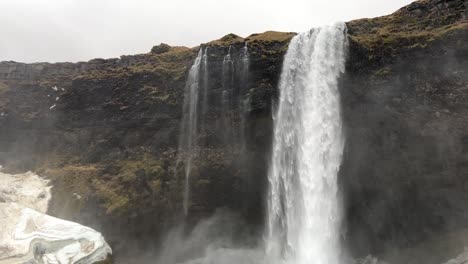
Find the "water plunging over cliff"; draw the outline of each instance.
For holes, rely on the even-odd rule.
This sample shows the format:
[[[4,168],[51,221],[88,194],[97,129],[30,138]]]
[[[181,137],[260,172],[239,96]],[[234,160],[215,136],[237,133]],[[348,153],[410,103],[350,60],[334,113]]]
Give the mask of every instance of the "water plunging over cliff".
[[[184,210],[184,214],[187,215],[190,201],[190,177],[193,160],[197,151],[197,145],[204,143],[202,142],[197,142],[199,137],[207,134],[208,115],[209,109],[210,85],[209,58],[208,54],[209,48],[201,48],[189,72],[185,88],[183,112],[179,142],[176,172],[179,164],[183,162],[185,179],[183,203]],[[247,45],[245,45],[237,55],[233,47],[229,47],[227,54],[223,57],[222,66],[222,71],[219,77],[222,81],[221,108],[221,119],[223,127],[222,132],[215,136],[222,139],[223,143],[233,148],[237,144],[241,150],[244,145],[245,113],[247,112],[246,101],[242,98],[246,92],[248,83],[249,57]],[[239,114],[238,116],[233,114],[236,110]]]
[[[206,117],[208,110],[208,95],[209,79],[208,58],[208,48],[209,47],[205,48],[202,56],[201,65],[201,70],[203,77],[202,79],[203,96],[202,110],[202,114],[204,118],[203,122],[205,122]]]
[[[196,141],[198,132],[197,127],[198,115],[197,117],[200,83],[200,67],[203,56],[203,52],[201,48],[189,72],[186,84],[184,97],[183,114],[179,141],[178,158],[177,163],[183,160],[184,162],[184,169],[185,181],[183,203],[184,214],[187,215],[188,211],[188,206],[190,193],[189,182],[190,175],[193,157],[196,145]]]
[[[231,54],[232,46],[229,46],[228,53],[224,56],[223,60],[222,69],[222,87],[221,106],[222,116],[224,131],[223,140],[225,144],[230,145],[232,142],[233,131],[232,129],[233,125],[232,114],[232,107],[234,84],[234,62]]]
[[[346,28],[344,24],[337,24],[297,35],[290,43],[284,62],[279,89],[280,95],[278,107],[274,123],[274,140],[269,174],[268,223],[266,236],[267,258],[274,260],[282,259],[281,263],[296,264],[339,264],[341,255],[340,244],[341,204],[337,176],[341,162],[344,143],[338,87],[338,78],[345,70]]]
[[[234,150],[241,150],[244,146],[245,115],[248,110],[248,105],[249,101],[245,97],[247,93],[249,73],[249,65],[250,63],[247,42],[237,53],[234,47],[230,46],[226,55],[224,56],[222,66],[222,82],[221,105],[221,118],[224,133],[222,136],[223,143],[229,146]]]
[[[238,139],[242,151],[245,147],[245,139],[246,115],[249,110],[249,102],[250,104],[249,98],[242,98],[243,95],[247,94],[249,77],[249,73],[250,61],[248,47],[246,42],[245,45],[242,49],[240,55],[240,78],[239,82],[240,82],[238,91],[239,103],[239,124],[240,122],[239,128]]]

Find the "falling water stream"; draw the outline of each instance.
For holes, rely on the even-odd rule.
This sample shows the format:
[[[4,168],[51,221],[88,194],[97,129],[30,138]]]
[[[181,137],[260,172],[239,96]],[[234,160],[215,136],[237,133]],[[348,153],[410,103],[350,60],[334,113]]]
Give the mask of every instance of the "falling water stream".
[[[294,264],[339,264],[342,253],[340,247],[341,203],[337,177],[341,162],[344,143],[338,86],[338,78],[345,70],[346,34],[345,24],[336,24],[296,35],[291,42],[284,60],[279,89],[280,95],[276,116],[274,120],[274,138],[269,175],[270,188],[268,202],[268,223],[266,237],[266,246],[267,258],[283,263]]]
[[[183,114],[179,142],[178,157],[177,164],[184,160],[184,170],[185,180],[184,189],[183,206],[184,214],[187,215],[190,194],[189,181],[193,158],[196,145],[197,134],[198,130],[197,125],[198,117],[197,115],[200,85],[200,69],[203,58],[203,51],[201,48],[190,70],[186,84],[184,97]]]
[[[292,39],[284,60],[279,87],[279,101],[274,119],[274,132],[272,152],[268,178],[270,187],[269,191],[264,254],[259,254],[260,248],[253,249],[256,257],[244,259],[243,263],[306,264],[342,264],[343,252],[340,241],[342,211],[340,192],[338,184],[338,174],[342,158],[344,143],[338,86],[339,77],[344,72],[347,41],[345,25],[341,23],[299,34]],[[206,49],[200,51],[190,71],[186,87],[183,123],[179,151],[186,154],[184,162],[186,179],[184,202],[184,210],[187,215],[189,196],[189,177],[197,135],[197,109],[199,94],[207,94],[207,61]],[[243,111],[242,98],[247,81],[249,63],[248,50],[246,45],[241,51],[237,63],[232,59],[231,46],[223,61],[222,78],[223,82],[222,111],[228,112],[234,109],[233,98],[238,99],[238,111]],[[215,249],[216,255],[206,255],[196,259],[192,263],[236,263],[236,258],[245,254],[244,250],[232,248],[230,256]],[[235,77],[237,71],[241,83],[236,86]]]
[[[208,58],[209,47],[201,48],[189,72],[186,84],[185,89],[181,128],[179,140],[178,155],[176,167],[176,173],[180,163],[183,162],[185,179],[184,188],[183,205],[184,215],[188,214],[190,199],[190,176],[192,168],[192,163],[197,151],[198,138],[200,133],[207,133],[209,100],[209,67]],[[221,106],[221,117],[223,124],[223,135],[218,135],[229,148],[234,149],[233,145],[237,145],[244,146],[245,113],[246,109],[242,96],[246,89],[248,81],[249,57],[247,43],[240,51],[238,58],[233,56],[233,47],[230,46],[227,53],[223,58],[221,77],[222,83]],[[239,110],[239,125],[236,125],[232,112],[235,110]],[[236,77],[236,72],[241,73]],[[239,109],[235,109],[235,104]]]

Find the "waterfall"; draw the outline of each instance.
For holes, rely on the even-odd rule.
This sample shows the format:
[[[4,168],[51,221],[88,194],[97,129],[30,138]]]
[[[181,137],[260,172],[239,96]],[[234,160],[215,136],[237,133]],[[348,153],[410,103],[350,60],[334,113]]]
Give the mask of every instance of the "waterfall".
[[[248,81],[248,76],[249,72],[250,60],[248,48],[247,44],[246,42],[244,46],[241,50],[239,60],[240,58],[240,75],[241,73],[240,80],[240,95],[244,92],[247,87]]]
[[[179,142],[178,157],[176,167],[176,169],[181,161],[184,161],[184,171],[185,179],[183,203],[184,214],[187,215],[189,206],[190,188],[189,189],[190,181],[189,182],[193,157],[195,150],[198,131],[197,124],[198,119],[197,112],[199,96],[200,82],[200,67],[203,56],[203,52],[201,48],[189,72],[185,88],[183,112]]]
[[[187,215],[189,206],[190,196],[190,174],[197,147],[202,142],[198,142],[198,138],[207,133],[208,114],[209,102],[209,64],[208,47],[204,48],[200,48],[199,52],[189,72],[185,88],[183,109],[183,113],[176,166],[176,173],[180,163],[183,162],[185,180],[183,202],[184,214]],[[248,85],[249,57],[247,43],[240,51],[239,56],[233,59],[233,47],[229,46],[228,53],[223,57],[222,68],[222,86],[223,90],[221,96],[221,118],[223,129],[222,136],[224,143],[232,147],[231,144],[239,143],[242,149],[244,142],[245,116],[246,109],[245,102],[241,99]],[[236,100],[238,100],[239,122],[239,126],[235,126],[232,112],[235,110]]]
[[[284,60],[279,89],[280,93],[279,102],[274,122],[274,138],[269,176],[268,219],[266,235],[266,255],[273,262],[278,258],[280,263],[297,264],[339,264],[342,253],[340,246],[341,204],[337,176],[341,164],[344,140],[340,110],[340,101],[338,87],[338,78],[345,70],[346,36],[346,26],[341,23],[297,35],[292,39]]]
[[[249,73],[249,68],[250,62],[247,43],[236,53],[234,46],[229,46],[227,54],[224,56],[222,66],[222,82],[221,105],[221,120],[223,131],[222,139],[223,143],[232,148],[233,151],[242,149],[244,145],[245,115],[248,110],[248,99],[243,98],[247,93]]]
[[[222,83],[223,89],[221,98],[221,102],[222,120],[224,129],[223,140],[226,145],[230,145],[232,142],[232,138],[233,132],[232,130],[233,124],[231,116],[234,79],[234,62],[231,55],[232,46],[229,46],[228,53],[224,57],[222,67]]]
[[[202,84],[203,90],[203,98],[202,113],[204,117],[205,117],[208,111],[208,93],[209,79],[208,60],[208,47],[206,47],[203,53],[201,63],[202,63],[201,68],[201,70],[203,74],[203,80]]]
[[[238,90],[239,106],[239,120],[240,126],[239,124],[238,142],[240,143],[240,147],[241,151],[245,149],[245,145],[246,114],[249,110],[249,104],[250,100],[247,98],[243,98],[242,96],[247,93],[249,73],[250,61],[247,43],[246,42],[241,51],[240,56],[240,85]]]

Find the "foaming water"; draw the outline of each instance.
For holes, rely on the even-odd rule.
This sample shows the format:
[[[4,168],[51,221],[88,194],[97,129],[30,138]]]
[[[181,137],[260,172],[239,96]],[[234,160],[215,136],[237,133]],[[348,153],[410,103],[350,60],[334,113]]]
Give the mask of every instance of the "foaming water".
[[[337,177],[341,162],[344,143],[338,86],[338,78],[345,70],[346,34],[345,24],[336,24],[300,34],[293,38],[289,46],[284,62],[279,89],[280,93],[279,103],[274,123],[274,139],[269,176],[270,187],[268,201],[268,223],[266,237],[266,252],[270,263],[319,264],[339,264],[342,253],[340,245],[341,205]]]

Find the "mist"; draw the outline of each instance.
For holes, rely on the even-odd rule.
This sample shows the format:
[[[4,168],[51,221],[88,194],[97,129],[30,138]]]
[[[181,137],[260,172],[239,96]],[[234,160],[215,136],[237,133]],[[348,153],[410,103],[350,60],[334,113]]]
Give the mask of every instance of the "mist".
[[[0,44],[0,264],[30,263],[35,264],[240,264],[468,264],[468,68],[468,6],[465,0],[376,1],[362,0],[336,2],[296,0],[284,1],[133,1],[20,0],[0,3],[2,40]]]

